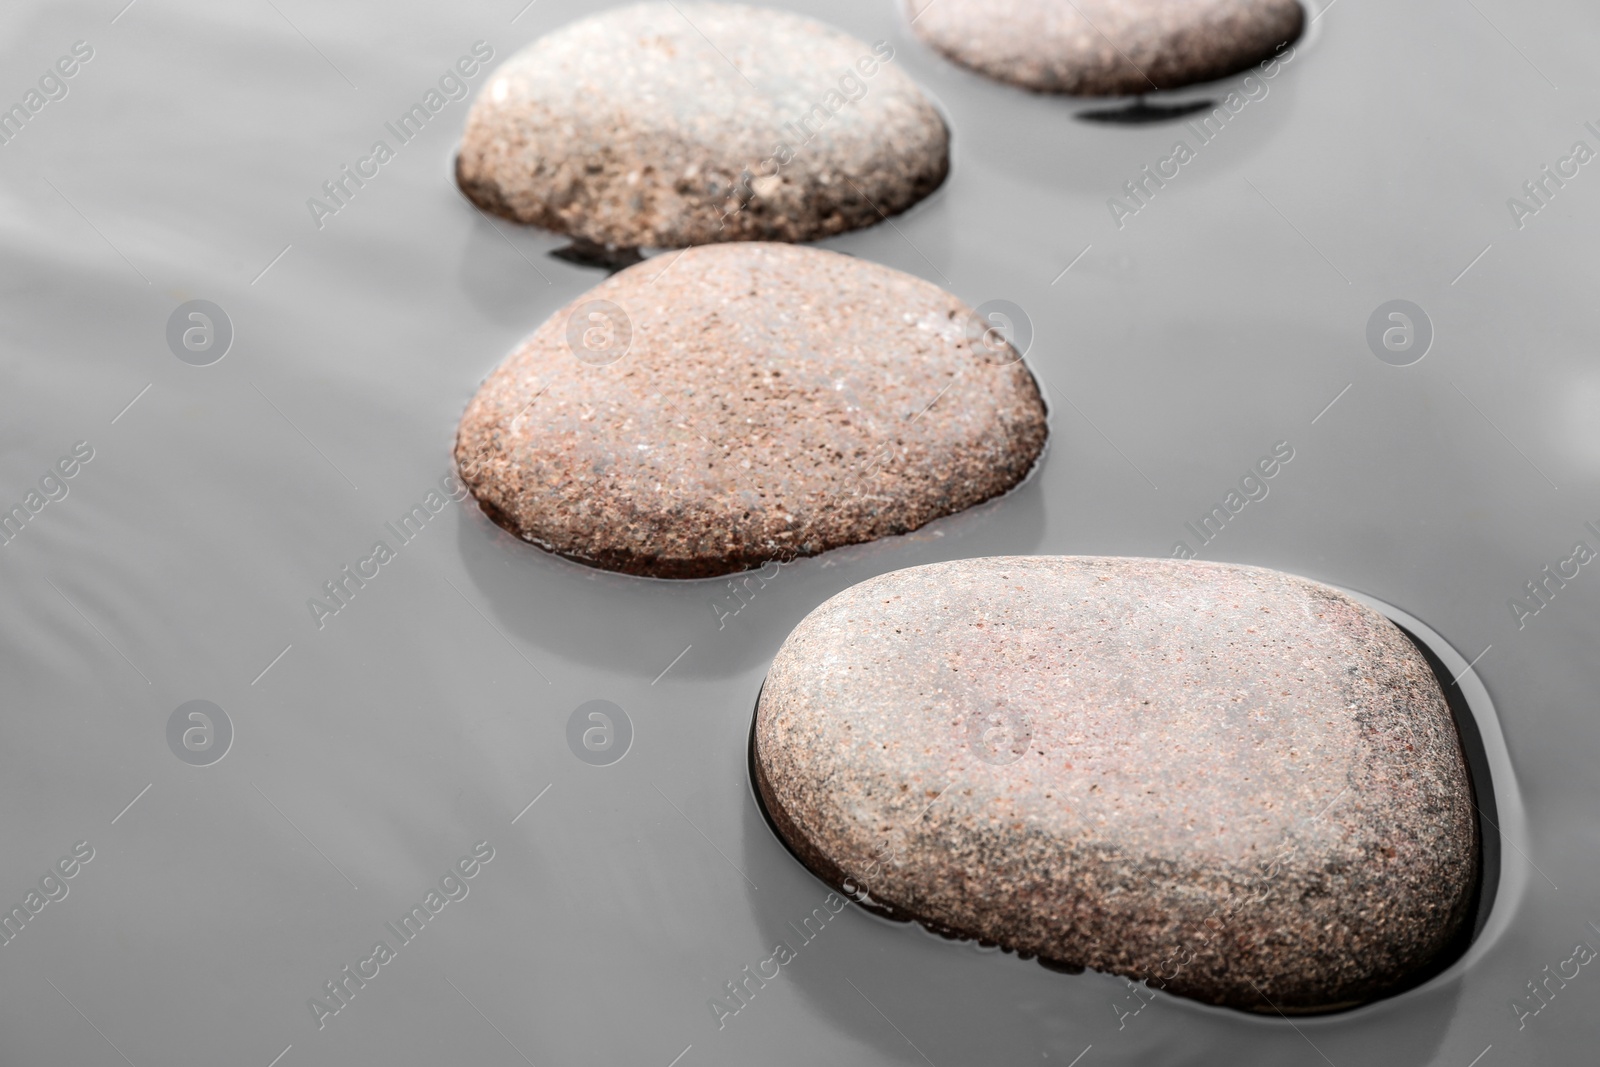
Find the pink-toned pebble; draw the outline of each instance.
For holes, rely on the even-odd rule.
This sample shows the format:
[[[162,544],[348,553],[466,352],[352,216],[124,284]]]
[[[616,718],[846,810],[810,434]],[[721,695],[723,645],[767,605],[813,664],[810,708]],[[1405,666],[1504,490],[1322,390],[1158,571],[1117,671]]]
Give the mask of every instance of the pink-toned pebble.
[[[1271,57],[1275,49],[1300,37],[1306,16],[1298,0],[904,0],[917,35],[952,60],[995,79],[1038,91],[1090,96],[1142,94],[1227,77]]]
[[[486,380],[461,419],[455,454],[463,478],[488,516],[533,544],[597,567],[666,579],[717,576],[909,531],[1005,492],[1025,476],[1042,451],[1048,430],[1039,390],[1021,358],[962,301],[929,282],[867,261],[812,248],[755,242],[706,246],[652,258],[613,276],[555,314]]]
[[[668,247],[741,240],[803,241],[870,225],[910,207],[942,184],[948,170],[948,133],[939,113],[904,72],[889,41],[867,43],[800,14],[736,4],[682,1],[633,4],[587,16],[533,42],[495,71],[471,107],[458,158],[457,183],[482,209],[607,247]]]
[[[1470,913],[1479,875],[1478,831],[1467,764],[1439,682],[1412,641],[1383,616],[1324,585],[1266,569],[1194,561],[1079,557],[997,557],[936,564],[885,574],[843,591],[809,614],[780,648],[761,693],[754,737],[757,788],[777,828],[799,857],[821,877],[900,917],[1067,965],[1121,974],[1197,1000],[1268,1012],[1327,1010],[1371,999],[1404,984],[1455,943]]]

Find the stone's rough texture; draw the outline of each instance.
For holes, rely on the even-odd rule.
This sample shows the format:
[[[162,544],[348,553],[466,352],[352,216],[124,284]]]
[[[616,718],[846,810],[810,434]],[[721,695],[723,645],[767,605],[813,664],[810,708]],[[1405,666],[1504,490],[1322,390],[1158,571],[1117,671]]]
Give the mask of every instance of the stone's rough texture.
[[[604,245],[668,247],[736,240],[807,240],[873,224],[916,203],[941,184],[948,170],[948,135],[940,115],[893,61],[893,46],[867,44],[806,17],[723,3],[642,3],[584,18],[532,43],[494,73],[471,109],[457,164],[458,183],[483,209]]]
[[[671,579],[712,576],[912,530],[1004,492],[1026,476],[1047,439],[1045,412],[1035,381],[1008,345],[997,360],[961,300],[918,278],[836,253],[781,244],[747,243],[701,247],[651,258],[608,279],[551,318],[485,382],[462,418],[455,453],[463,478],[491,518],[534,544],[598,567]],[[603,366],[582,360],[586,322],[607,344],[628,337],[627,352]],[[621,311],[586,311],[602,299]]]
[[[756,784],[777,828],[798,855],[824,879],[896,914],[1063,964],[1122,974],[1195,999],[1261,1011],[1329,1010],[1384,994],[1431,964],[1462,930],[1478,886],[1478,839],[1469,772],[1439,683],[1415,645],[1390,621],[1327,586],[1264,569],[1191,561],[1070,557],[992,557],[923,566],[879,576],[838,594],[806,617],[779,650],[760,697],[754,736]]]
[[[1297,40],[1304,26],[1304,9],[1292,0],[905,0],[918,36],[950,59],[990,77],[1033,90],[1093,96],[1141,94],[1226,77],[1270,57],[1280,44]]]

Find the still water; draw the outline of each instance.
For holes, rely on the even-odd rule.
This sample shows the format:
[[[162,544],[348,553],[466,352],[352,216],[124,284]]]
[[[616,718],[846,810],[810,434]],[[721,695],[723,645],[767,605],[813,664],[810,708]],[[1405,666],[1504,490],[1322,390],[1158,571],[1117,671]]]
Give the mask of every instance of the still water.
[[[1337,2],[1272,80],[1172,94],[1161,122],[1082,121],[1096,105],[1031,96],[963,73],[920,47],[890,0],[804,6],[869,42],[883,39],[948,116],[952,177],[931,199],[898,220],[826,244],[934,280],[970,302],[1009,299],[1032,321],[1031,363],[1052,405],[1052,443],[1038,471],[1013,494],[905,537],[798,562],[741,598],[723,581],[663,583],[594,572],[515,542],[447,491],[453,428],[475,386],[524,335],[603,274],[550,255],[562,241],[483,218],[452,188],[449,165],[470,98],[453,100],[403,144],[385,130],[464,56],[492,52],[492,63],[593,6],[562,0],[340,6],[99,1],[11,4],[0,22],[0,105],[71,65],[0,158],[4,338],[0,404],[0,504],[40,503],[0,552],[0,903],[29,915],[0,949],[0,1062],[106,1064],[790,1064],[1433,1064],[1578,1062],[1592,1051],[1600,981],[1574,945],[1600,945],[1600,824],[1594,819],[1600,580],[1586,568],[1533,601],[1526,585],[1600,536],[1600,376],[1592,352],[1600,180],[1583,167],[1527,218],[1506,206],[1600,118],[1593,6]],[[1139,994],[1101,974],[1069,975],[824,904],[828,892],[774,840],[750,794],[744,746],[764,668],[793,624],[831,593],[886,569],[1001,552],[1170,555],[1180,541],[1207,558],[1272,566],[1358,591],[1402,611],[1454,672],[1482,729],[1502,842],[1496,903],[1470,953],[1423,988],[1342,1015],[1284,1021]],[[1424,358],[1401,366],[1368,345],[1368,319],[1392,300],[1412,301],[1432,330]],[[1295,458],[1206,544],[1187,530],[1282,441]],[[737,1014],[719,1021],[707,1003],[784,943],[793,955]],[[382,139],[393,154],[331,217],[306,204]],[[393,556],[330,618],[306,606],[382,540]],[[1173,157],[1181,140],[1192,158],[1144,203],[1110,203],[1142,168]],[[1181,105],[1235,91],[1246,101],[1221,134],[1201,139]],[[391,535],[416,504],[430,517]]]

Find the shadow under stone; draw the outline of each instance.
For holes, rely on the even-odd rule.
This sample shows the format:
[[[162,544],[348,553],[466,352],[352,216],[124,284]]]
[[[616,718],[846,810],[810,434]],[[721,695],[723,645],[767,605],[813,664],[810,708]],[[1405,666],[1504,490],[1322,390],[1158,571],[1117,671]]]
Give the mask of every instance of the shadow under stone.
[[[548,253],[552,257],[581,266],[602,268],[614,273],[644,261],[645,257],[636,247],[615,247],[601,244],[582,238],[574,238],[569,244]]]
[[[1488,757],[1476,716],[1460,687],[1428,643],[1397,622],[1401,629],[1423,655],[1441,686],[1458,732],[1474,794],[1473,803],[1479,815],[1478,828],[1480,863],[1479,881],[1470,914],[1456,943],[1442,953],[1431,967],[1414,985],[1446,969],[1459,958],[1483,930],[1498,892],[1502,859],[1501,843],[1497,828],[1500,820]],[[1485,822],[1494,832],[1485,832]]]
[[[1074,116],[1077,120],[1102,124],[1137,125],[1175,121],[1189,115],[1215,107],[1217,102],[1209,99],[1170,104],[1149,104],[1142,97],[1132,103],[1113,108],[1079,111]]]

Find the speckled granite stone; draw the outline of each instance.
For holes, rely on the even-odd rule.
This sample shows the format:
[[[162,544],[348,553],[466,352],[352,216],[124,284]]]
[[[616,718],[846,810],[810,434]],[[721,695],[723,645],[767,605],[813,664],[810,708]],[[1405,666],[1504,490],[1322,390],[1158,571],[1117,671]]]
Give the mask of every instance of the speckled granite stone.
[[[673,247],[732,240],[801,241],[866,226],[907,208],[941,185],[948,170],[948,134],[940,115],[893,60],[894,48],[886,42],[870,45],[811,19],[776,10],[688,1],[631,5],[584,18],[530,44],[494,73],[471,108],[457,163],[458,183],[485,210],[611,247]]]
[[[957,298],[921,279],[838,253],[780,244],[743,242],[663,254],[616,274],[552,317],[482,385],[461,420],[455,454],[463,478],[489,516],[527,541],[597,567],[672,579],[712,576],[912,530],[1006,491],[1025,476],[1042,450],[1048,429],[1038,387],[1013,348],[975,328],[975,313]]]
[[[1304,27],[1304,12],[1297,0],[904,0],[917,36],[952,60],[988,76],[1032,90],[1090,96],[1141,94],[1226,77],[1269,57],[1280,44],[1298,39]]]
[[[996,557],[937,564],[889,573],[844,590],[811,613],[786,640],[767,675],[756,718],[753,763],[762,800],[789,845],[823,879],[894,915],[1061,963],[1119,974],[1198,1000],[1262,1011],[1328,1010],[1378,997],[1429,965],[1460,932],[1478,885],[1479,848],[1471,785],[1459,739],[1437,680],[1412,642],[1383,616],[1318,583],[1263,569],[1195,561],[1077,557]]]

